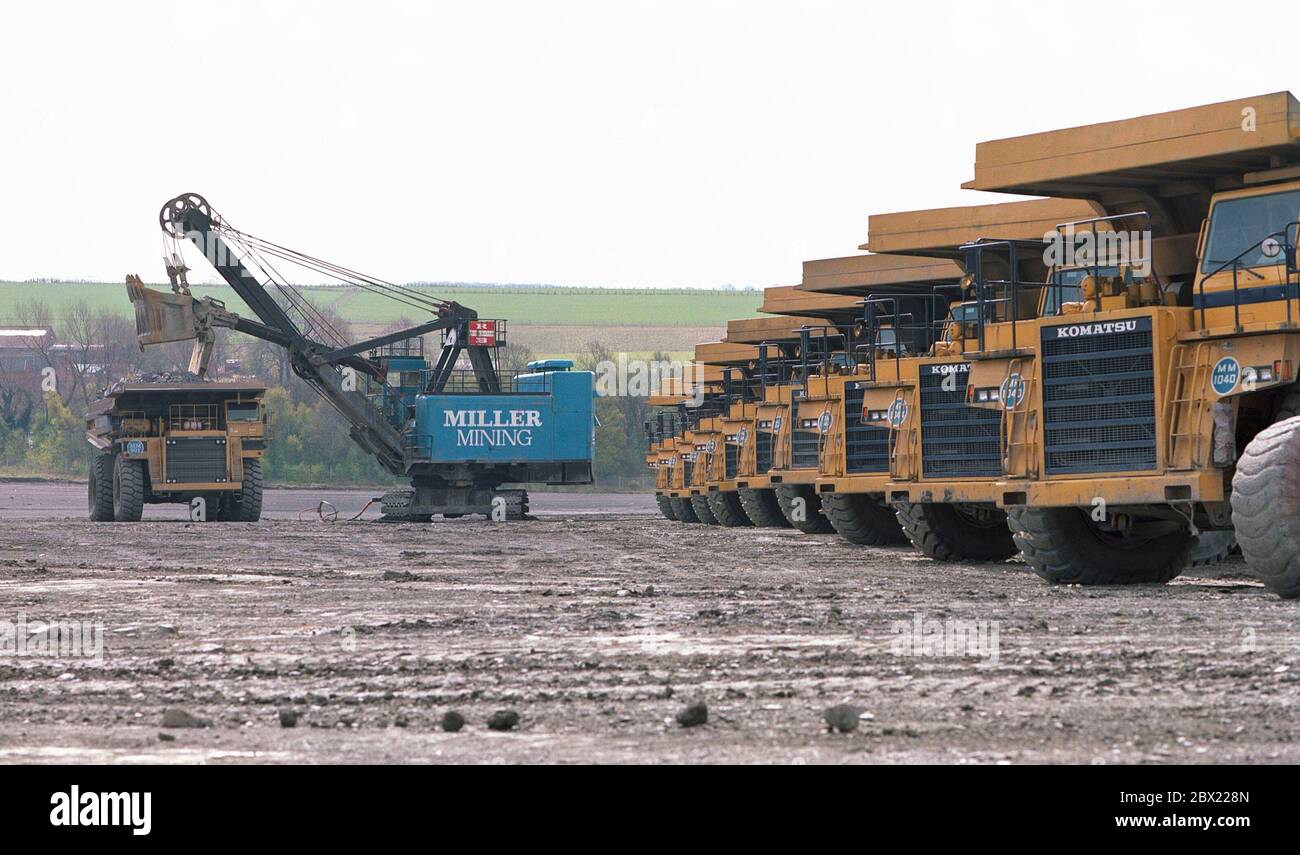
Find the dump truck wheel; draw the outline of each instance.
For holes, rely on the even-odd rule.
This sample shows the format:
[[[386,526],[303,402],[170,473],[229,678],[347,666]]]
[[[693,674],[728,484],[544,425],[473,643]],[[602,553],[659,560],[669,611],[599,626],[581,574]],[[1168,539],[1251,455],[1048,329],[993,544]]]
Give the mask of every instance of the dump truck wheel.
[[[257,522],[260,518],[263,501],[263,475],[261,459],[245,459],[244,464],[244,475],[240,492],[234,506],[236,513],[234,519],[241,522]]]
[[[657,506],[662,516],[671,521],[676,521],[676,516],[672,506],[671,499],[663,495],[656,495],[655,497]]]
[[[1248,444],[1237,463],[1232,486],[1232,515],[1236,538],[1249,568],[1271,591],[1286,599],[1300,597],[1300,499],[1300,490],[1296,486],[1300,471],[1300,417],[1290,417],[1276,423],[1257,434]]]
[[[226,520],[227,497],[221,493],[212,493],[203,495],[205,506],[205,515],[204,522],[220,522]]]
[[[113,519],[118,522],[136,522],[142,518],[145,492],[145,476],[144,461],[126,459],[118,455],[113,466],[112,491]]]
[[[814,534],[833,534],[835,530],[823,511],[822,502],[813,485],[781,485],[774,490],[782,514],[793,527],[805,533]],[[802,519],[796,519],[794,502],[797,497],[803,499]]]
[[[708,494],[708,500],[709,506],[720,525],[727,527],[741,527],[754,525],[748,517],[737,493],[728,491],[718,491]]]
[[[1237,545],[1235,534],[1231,531],[1204,531],[1199,534],[1197,543],[1192,555],[1192,566],[1197,567],[1214,565],[1227,560]]]
[[[740,488],[738,492],[742,506],[746,514],[755,525],[761,527],[789,528],[790,524],[782,512],[776,498],[774,490],[763,488]]]
[[[239,493],[226,493],[218,495],[218,502],[215,506],[217,510],[214,518],[213,511],[214,505],[209,500],[208,511],[208,518],[223,522],[232,522],[239,521]]]
[[[895,503],[895,510],[903,531],[914,547],[929,557],[942,561],[1000,561],[1008,559],[1018,551],[1007,523],[1006,512],[994,508],[932,503]]]
[[[683,498],[679,497],[670,499],[677,521],[685,523],[700,523],[689,498]]]
[[[689,501],[697,517],[701,523],[712,525],[720,525],[719,521],[713,513],[712,509],[708,501],[708,497],[703,495],[691,496]]]
[[[1097,526],[1084,510],[1076,508],[1019,508],[1009,512],[1008,521],[1015,541],[1027,562],[1037,575],[1052,583],[1090,585],[1106,585],[1168,582],[1189,566],[1196,539],[1187,531],[1178,531],[1145,538],[1109,533]]]
[[[106,453],[94,453],[90,463],[88,485],[89,520],[97,522],[114,521],[113,492],[113,456]]]
[[[841,493],[827,493],[821,495],[823,510],[836,532],[852,544],[874,546],[899,545],[908,543],[893,509],[865,494]]]

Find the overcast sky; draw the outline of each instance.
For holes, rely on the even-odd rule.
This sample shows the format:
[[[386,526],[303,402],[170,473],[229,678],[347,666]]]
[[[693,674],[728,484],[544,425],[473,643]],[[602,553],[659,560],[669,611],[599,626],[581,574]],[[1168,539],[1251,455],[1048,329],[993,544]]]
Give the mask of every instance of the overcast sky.
[[[24,3],[6,5],[0,68],[0,279],[71,277],[119,281],[128,271],[162,279],[157,210],[178,192],[202,192],[236,227],[385,279],[548,283],[596,286],[763,286],[798,282],[801,260],[851,254],[865,238],[868,213],[1007,199],[958,190],[971,173],[976,141],[1288,89],[1300,91],[1300,63],[1287,47],[1285,6],[1246,3],[1113,5],[886,2],[548,2]]]

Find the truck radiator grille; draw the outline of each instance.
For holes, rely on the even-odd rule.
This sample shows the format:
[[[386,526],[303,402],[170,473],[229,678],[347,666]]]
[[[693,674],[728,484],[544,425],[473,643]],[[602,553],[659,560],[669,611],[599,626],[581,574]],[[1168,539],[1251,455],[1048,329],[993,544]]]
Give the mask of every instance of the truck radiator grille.
[[[847,388],[845,399],[845,473],[876,472],[889,472],[889,428],[862,423],[863,389]]]
[[[170,484],[178,484],[208,482],[223,482],[228,479],[226,454],[227,446],[225,437],[175,437],[166,439],[165,454],[165,481]]]
[[[1001,474],[1000,410],[970,406],[965,403],[969,373],[969,363],[946,364],[921,366],[920,384],[922,473],[924,477],[987,477]],[[944,380],[950,377],[947,389]]]
[[[794,430],[792,436],[791,468],[816,468],[818,464],[819,433],[814,430]]]
[[[683,466],[683,486],[689,488],[693,483],[693,461],[684,459],[682,462]]]
[[[725,443],[725,479],[732,479],[736,477],[738,467],[739,451],[739,446],[734,443]]]
[[[773,461],[774,434],[764,431],[758,431],[755,436],[756,448],[756,474],[762,474],[771,469]]]
[[[1151,470],[1156,466],[1156,442],[1153,352],[1151,318],[1144,317],[1128,320],[1046,327],[1042,331],[1044,434],[1045,470],[1050,474]]]

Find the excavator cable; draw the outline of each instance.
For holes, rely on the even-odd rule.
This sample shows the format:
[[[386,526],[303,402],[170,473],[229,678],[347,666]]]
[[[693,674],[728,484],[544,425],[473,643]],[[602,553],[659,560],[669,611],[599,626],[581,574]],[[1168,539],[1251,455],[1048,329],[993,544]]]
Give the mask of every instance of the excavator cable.
[[[345,284],[351,285],[427,311],[435,312],[449,305],[447,301],[425,295],[415,289],[378,279],[273,242],[241,231],[222,218],[214,217],[213,229],[227,237],[271,255],[334,278]]]
[[[447,306],[447,301],[425,295],[412,288],[377,279],[336,264],[293,250],[255,236],[239,233],[241,237],[267,253],[293,262],[299,265],[333,277],[344,283],[376,293],[418,308],[434,312]]]
[[[421,311],[442,314],[451,303],[421,293],[415,289],[381,280],[249,234],[233,226],[215,210],[211,210],[211,228],[240,253],[241,261],[252,263],[299,317],[309,337],[323,338],[341,348],[349,342],[323,312],[281,273],[269,259],[286,261],[351,286],[403,304]],[[177,235],[171,235],[174,242],[179,246]]]
[[[299,265],[339,280],[344,284],[393,300],[423,311],[430,311],[435,313],[446,304],[430,302],[423,299],[411,300],[400,290],[394,293],[383,288],[372,286],[361,280],[354,280],[332,270],[330,265],[323,263],[318,265],[305,262],[300,255],[280,252],[274,249],[261,247],[261,251],[273,256]]]
[[[296,288],[253,248],[247,245],[232,235],[231,239],[261,270],[263,274],[298,312],[304,322],[304,333],[311,337],[318,335],[339,346],[345,346],[348,340],[309,299]]]
[[[261,270],[264,275],[299,314],[307,328],[304,332],[314,332],[318,330],[326,335],[334,343],[343,343],[347,340],[310,301],[269,263],[248,242],[245,234],[228,226],[223,231],[223,235],[243,253],[244,259],[251,259]]]

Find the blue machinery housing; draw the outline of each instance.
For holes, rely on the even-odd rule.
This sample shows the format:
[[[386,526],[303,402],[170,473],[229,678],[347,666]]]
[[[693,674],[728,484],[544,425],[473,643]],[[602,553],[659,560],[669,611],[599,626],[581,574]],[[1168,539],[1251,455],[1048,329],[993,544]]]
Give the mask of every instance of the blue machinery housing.
[[[547,360],[530,362],[526,373],[502,374],[502,392],[482,393],[471,383],[451,383],[442,393],[422,394],[429,370],[427,362],[419,356],[384,357],[388,377],[383,408],[407,442],[407,469],[414,475],[429,464],[461,464],[511,470],[502,482],[590,483],[594,444],[594,375],[588,371],[573,371],[570,360]]]
[[[567,360],[556,360],[565,364],[562,368],[549,367],[516,377],[513,391],[498,394],[450,393],[416,396],[413,444],[416,459],[444,462],[468,460],[516,463],[543,461],[590,461],[593,454],[593,374],[569,371]]]

